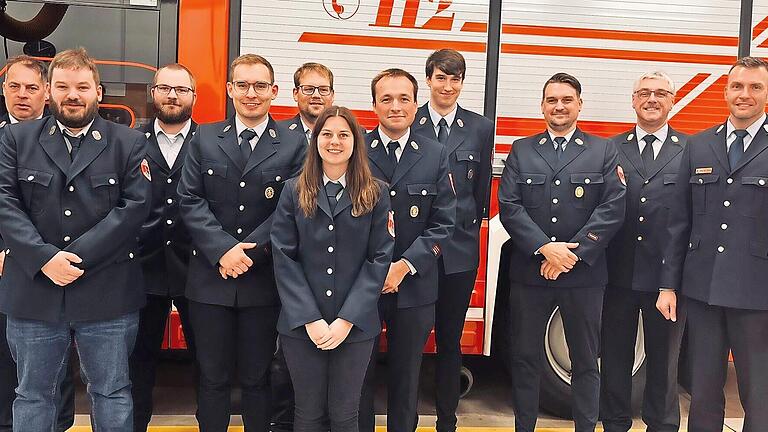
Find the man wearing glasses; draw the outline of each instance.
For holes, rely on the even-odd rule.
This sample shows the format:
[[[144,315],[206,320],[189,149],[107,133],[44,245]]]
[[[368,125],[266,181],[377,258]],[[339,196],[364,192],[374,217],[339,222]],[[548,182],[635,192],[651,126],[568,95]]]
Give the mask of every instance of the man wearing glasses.
[[[6,72],[3,91],[7,113],[0,117],[0,138],[8,125],[30,120],[36,120],[48,115],[46,105],[48,98],[47,70],[43,63],[25,55],[11,58],[6,65]],[[12,405],[16,395],[15,390],[17,384],[16,364],[13,360],[6,339],[6,316],[0,312],[0,432],[10,432],[12,428]],[[69,429],[74,424],[74,387],[72,379],[72,368],[68,367],[63,381],[60,386],[61,396],[59,400],[58,411],[57,430],[62,431]],[[0,236],[0,276],[2,272],[5,256],[5,244]]]
[[[151,92],[156,118],[142,130],[148,138],[147,158],[152,176],[152,212],[143,225],[140,235],[141,257],[148,303],[141,311],[136,343],[130,359],[130,369],[134,407],[134,431],[145,431],[151,418],[153,405],[152,392],[155,382],[156,363],[160,352],[167,319],[172,303],[178,310],[188,348],[194,354],[194,340],[189,322],[187,302],[184,294],[190,250],[190,239],[186,229],[180,218],[177,188],[184,159],[191,139],[197,126],[191,119],[192,111],[196,98],[194,77],[184,65],[170,64],[159,69],[154,76]]]
[[[265,58],[254,54],[245,54],[235,59],[230,67],[227,91],[237,114],[223,122],[200,126],[190,142],[179,185],[180,213],[193,242],[186,289],[200,372],[197,417],[201,431],[225,431],[230,420],[230,392],[234,377],[238,376],[242,390],[241,411],[246,431],[269,431],[269,367],[275,347],[279,302],[273,274],[269,239],[272,217],[284,182],[297,174],[302,166],[307,146],[304,137],[275,122],[269,115],[270,106],[278,91],[272,66]]]
[[[673,107],[675,87],[671,78],[665,72],[644,73],[635,82],[631,101],[637,117],[637,126],[613,138],[627,182],[625,223],[609,245],[607,256],[608,260],[609,280],[605,293],[602,319],[601,396],[600,414],[605,432],[626,432],[632,427],[632,380],[639,311],[643,313],[644,348],[646,355],[646,374],[642,408],[642,417],[649,430],[670,432],[679,430],[680,417],[677,387],[677,363],[684,324],[684,309],[680,309],[678,322],[668,321],[656,310],[664,242],[668,235],[668,217],[671,197],[687,137],[671,128],[667,123],[669,113]]]
[[[324,109],[334,104],[333,75],[330,69],[320,63],[304,63],[295,72],[293,78],[294,83],[293,96],[298,105],[299,113],[294,117],[285,121],[289,129],[303,133],[307,139],[308,143],[311,139],[311,133],[317,119]]]

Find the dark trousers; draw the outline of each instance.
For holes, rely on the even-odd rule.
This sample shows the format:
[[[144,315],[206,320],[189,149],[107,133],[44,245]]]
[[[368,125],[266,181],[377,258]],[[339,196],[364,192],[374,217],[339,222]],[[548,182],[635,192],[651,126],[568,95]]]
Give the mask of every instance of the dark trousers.
[[[270,428],[272,432],[293,432],[294,414],[295,407],[293,386],[286,361],[282,344],[283,337],[278,336],[278,347],[273,357],[270,369],[271,395],[271,421]]]
[[[462,362],[460,342],[465,321],[466,314],[474,286],[477,270],[451,274],[446,274],[442,258],[439,261],[439,290],[438,299],[435,306],[435,335],[437,350],[435,372],[435,398],[437,418],[436,427],[438,432],[455,432],[457,423],[456,410],[459,402],[460,386],[460,373]]]
[[[768,432],[768,411],[764,405],[768,399],[768,330],[768,311],[738,309],[714,306],[688,298],[688,348],[691,359],[691,403],[688,427],[689,432],[719,432],[723,429],[725,404],[724,387],[726,380],[729,350],[733,353],[740,399],[745,412],[743,432]]]
[[[628,432],[632,425],[632,377],[639,312],[642,311],[644,343],[646,358],[646,378],[642,409],[642,417],[648,432],[678,432],[680,423],[679,398],[677,388],[677,367],[686,314],[684,298],[680,296],[677,311],[678,322],[667,321],[654,307],[659,293],[634,291],[609,286],[606,292],[603,307],[601,361],[601,393],[600,416],[605,432]]]
[[[226,432],[231,414],[231,389],[237,375],[242,390],[241,413],[246,432],[265,432],[269,430],[270,395],[269,382],[269,365],[276,345],[276,324],[280,306],[254,307],[229,307],[189,301],[190,320],[195,336],[198,363],[200,370],[197,418],[202,432]]]
[[[190,352],[194,355],[195,351],[193,333],[189,322],[188,303],[184,297],[178,297],[174,298],[148,294],[146,306],[140,311],[139,325],[136,343],[129,361],[134,407],[134,431],[146,431],[153,412],[153,400],[152,393],[156,378],[156,368],[166,327],[167,318],[173,303],[179,313],[185,338]]]
[[[11,355],[6,337],[6,323],[7,319],[5,314],[0,313],[0,432],[12,432],[12,406],[16,396],[15,390],[18,384],[16,364]],[[57,415],[57,431],[64,431],[70,428],[74,422],[74,390],[72,361],[67,364],[67,370],[59,387],[61,394],[58,400]]]
[[[388,376],[387,377],[387,431],[392,432],[414,432],[417,420],[418,388],[423,349],[434,323],[435,315],[434,303],[410,308],[397,308],[397,294],[385,294],[380,297],[378,305],[380,317],[386,326]],[[373,432],[375,428],[374,399],[375,387],[375,373],[380,335],[375,340],[372,351],[372,356],[364,381],[359,413],[359,428],[361,432]]]
[[[600,326],[604,287],[557,288],[537,286],[526,286],[513,283],[510,290],[510,304],[513,329],[511,364],[513,401],[515,413],[515,430],[519,432],[533,432],[536,424],[539,407],[540,376],[542,369],[547,363],[542,354],[547,324],[554,306],[559,306],[572,365],[572,401],[575,432],[593,431],[598,418],[600,385],[598,358],[600,338]]]
[[[294,428],[295,432],[324,432],[329,430],[325,421],[326,418],[330,419],[330,432],[358,432],[358,413],[363,382],[370,359],[374,340],[351,343],[344,343],[332,350],[324,351],[317,348],[313,342],[309,340],[287,337],[280,337],[294,387],[302,390],[296,394]]]

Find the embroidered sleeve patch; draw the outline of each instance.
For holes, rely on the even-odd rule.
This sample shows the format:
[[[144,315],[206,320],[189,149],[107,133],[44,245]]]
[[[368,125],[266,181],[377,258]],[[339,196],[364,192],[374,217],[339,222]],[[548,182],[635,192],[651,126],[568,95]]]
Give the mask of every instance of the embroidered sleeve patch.
[[[395,229],[394,216],[394,212],[390,210],[388,214],[388,219],[387,228],[389,233],[392,238],[395,238]]]
[[[596,242],[599,241],[599,236],[596,234],[592,232],[588,232],[587,235],[588,238]]]
[[[440,255],[441,251],[440,247],[438,244],[434,244],[432,247],[432,251],[433,253],[436,257]]]
[[[617,165],[617,174],[619,179],[624,186],[626,186],[626,180],[625,175],[623,169],[620,165]]]
[[[140,166],[141,172],[142,174],[147,180],[151,182],[151,174],[149,165],[146,159],[142,159]]]

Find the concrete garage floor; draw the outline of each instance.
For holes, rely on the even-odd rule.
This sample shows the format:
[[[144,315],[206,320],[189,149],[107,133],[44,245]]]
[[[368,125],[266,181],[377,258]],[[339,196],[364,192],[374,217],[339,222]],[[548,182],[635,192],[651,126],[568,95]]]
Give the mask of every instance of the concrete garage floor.
[[[458,410],[459,426],[465,428],[511,429],[514,425],[514,414],[510,403],[509,378],[499,363],[487,358],[471,357],[466,359],[466,364],[474,372],[475,384],[471,391],[460,403]],[[195,404],[190,365],[188,361],[167,359],[161,362],[158,372],[158,384],[155,390],[155,415],[152,422],[153,426],[196,426],[194,415]],[[434,428],[435,412],[433,396],[434,358],[426,355],[423,366],[419,410],[420,416],[419,427]],[[723,431],[741,431],[743,411],[739,402],[734,369],[731,363],[726,390],[726,426]],[[87,414],[89,406],[84,386],[79,382],[76,397],[77,425],[84,426],[89,424]],[[537,426],[543,430],[572,430],[572,423],[542,413]],[[386,403],[383,373],[378,376],[380,384],[376,400],[377,424],[384,426]],[[681,390],[681,410],[683,417],[683,431],[686,427],[690,400],[688,395]],[[645,430],[643,422],[636,419],[633,430]],[[239,394],[233,394],[233,408],[238,410]],[[237,426],[243,424],[236,415],[231,424]],[[85,427],[76,427],[77,432],[89,430]],[[378,370],[384,372],[385,365]]]

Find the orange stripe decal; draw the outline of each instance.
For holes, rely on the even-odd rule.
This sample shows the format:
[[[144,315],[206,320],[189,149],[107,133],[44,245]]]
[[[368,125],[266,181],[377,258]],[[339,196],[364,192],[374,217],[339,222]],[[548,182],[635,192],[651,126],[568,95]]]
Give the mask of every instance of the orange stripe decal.
[[[507,54],[520,54],[550,56],[580,57],[606,59],[662,62],[720,65],[730,65],[737,60],[735,56],[696,54],[669,52],[635,51],[631,50],[604,49],[573,47],[549,46],[517,44],[502,44],[501,52]]]
[[[705,73],[700,73],[696,75],[679,89],[676,93],[674,102],[677,103],[699,85],[707,78],[712,74]]]
[[[624,50],[519,44],[503,43],[501,47],[501,52],[507,54],[517,54],[551,56],[581,57],[607,59],[682,63],[724,65],[730,65],[736,60],[735,56],[697,54]],[[466,52],[485,52],[486,48],[485,44],[478,42],[429,40],[410,38],[319,33],[305,32],[300,37],[298,42],[389,48],[424,49],[431,50],[443,48],[450,48]]]
[[[600,39],[630,41],[652,42],[733,47],[738,46],[738,37],[665,33],[612,30],[546,26],[502,24],[502,34],[525,35],[591,39]],[[467,22],[462,27],[461,31],[470,32],[479,32],[483,33],[487,31],[487,24],[480,22]]]
[[[755,39],[767,29],[768,29],[768,16],[767,16],[761,20],[758,24],[754,26],[752,36],[753,41]]]
[[[305,32],[299,37],[299,42],[339,45],[367,46],[371,47],[394,48],[424,49],[433,50],[444,48],[451,48],[459,51],[470,52],[486,52],[486,44],[478,42],[454,41],[446,41],[408,38],[375,36],[351,35]]]

